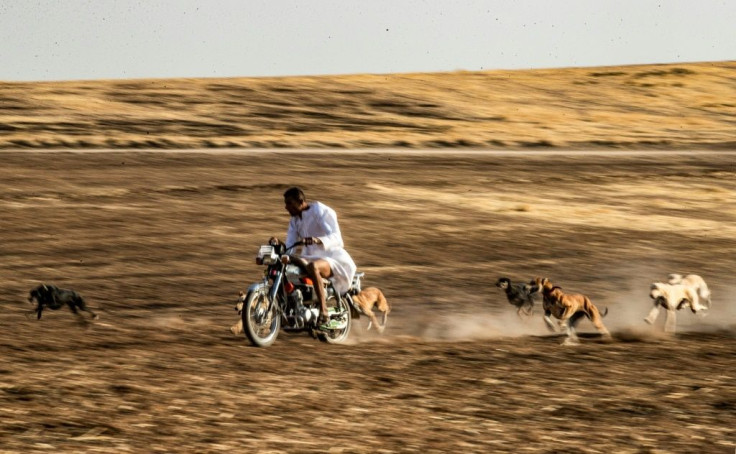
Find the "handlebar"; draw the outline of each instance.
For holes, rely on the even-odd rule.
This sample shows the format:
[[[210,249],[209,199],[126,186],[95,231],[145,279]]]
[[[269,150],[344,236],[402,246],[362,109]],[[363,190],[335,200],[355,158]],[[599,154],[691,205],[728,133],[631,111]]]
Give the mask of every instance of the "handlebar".
[[[279,255],[282,255],[286,253],[292,249],[298,246],[301,246],[306,244],[304,240],[299,240],[291,245],[284,247],[285,245],[279,241],[277,244],[269,243],[270,245],[274,247]]]
[[[279,256],[286,254],[287,252],[296,247],[304,244],[304,240],[300,240],[289,246],[288,247],[283,243],[279,241],[278,243],[269,242],[270,246],[276,249],[275,250]]]
[[[300,240],[289,246],[284,249],[287,251],[292,249],[295,247],[300,246],[305,244],[303,240]]]

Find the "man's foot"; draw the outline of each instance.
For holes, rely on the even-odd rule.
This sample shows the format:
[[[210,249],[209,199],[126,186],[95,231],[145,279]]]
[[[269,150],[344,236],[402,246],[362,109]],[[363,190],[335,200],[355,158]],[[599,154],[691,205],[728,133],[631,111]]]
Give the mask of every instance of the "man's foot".
[[[318,316],[317,323],[319,325],[323,325],[329,323],[330,320],[329,315],[327,312],[320,312],[320,315]]]
[[[320,323],[319,328],[321,330],[326,331],[330,330],[341,329],[342,328],[341,323],[339,320],[334,319],[330,319],[325,323]]]

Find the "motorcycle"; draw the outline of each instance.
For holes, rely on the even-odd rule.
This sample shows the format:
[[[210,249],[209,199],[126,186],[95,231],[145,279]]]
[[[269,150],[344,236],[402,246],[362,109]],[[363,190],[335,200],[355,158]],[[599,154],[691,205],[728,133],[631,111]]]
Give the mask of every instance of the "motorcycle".
[[[281,259],[288,256],[288,252],[304,243],[300,241],[288,247],[282,244],[270,244],[260,246],[256,259],[257,264],[266,266],[263,281],[250,285],[244,300],[241,314],[244,333],[252,344],[259,347],[267,347],[274,343],[281,329],[285,331],[307,331],[314,337],[327,343],[336,344],[344,342],[350,333],[353,317],[358,317],[360,312],[352,302],[351,295],[360,292],[360,281],[365,273],[356,273],[350,290],[344,295],[340,295],[329,281],[324,282],[329,321],[326,325],[319,326],[320,304],[312,281],[300,267]]]

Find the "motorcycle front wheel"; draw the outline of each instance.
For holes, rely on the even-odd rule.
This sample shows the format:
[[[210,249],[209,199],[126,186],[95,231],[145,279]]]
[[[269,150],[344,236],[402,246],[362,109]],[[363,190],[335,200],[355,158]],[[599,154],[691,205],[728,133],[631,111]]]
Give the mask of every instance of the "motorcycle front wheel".
[[[328,312],[332,319],[336,320],[338,328],[319,332],[318,337],[321,341],[332,344],[337,344],[345,342],[350,332],[352,323],[352,317],[351,310],[346,300],[342,298],[338,300],[333,294],[327,298]]]
[[[277,307],[277,304],[269,304],[268,289],[264,287],[253,290],[254,291],[250,292],[244,304],[242,312],[243,331],[252,344],[259,347],[267,347],[274,343],[280,330],[281,322]]]

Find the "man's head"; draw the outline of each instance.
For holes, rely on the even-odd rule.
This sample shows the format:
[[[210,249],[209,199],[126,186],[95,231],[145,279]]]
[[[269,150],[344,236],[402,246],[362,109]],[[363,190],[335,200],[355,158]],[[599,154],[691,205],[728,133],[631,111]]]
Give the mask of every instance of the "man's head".
[[[284,199],[285,207],[291,216],[296,216],[300,214],[306,207],[306,198],[303,191],[298,187],[292,187],[286,190],[284,194]]]

